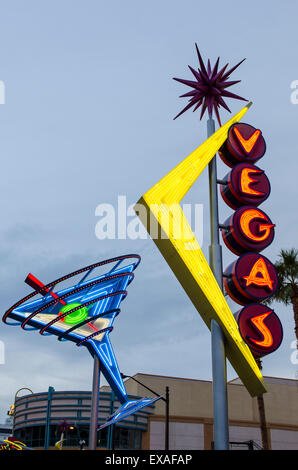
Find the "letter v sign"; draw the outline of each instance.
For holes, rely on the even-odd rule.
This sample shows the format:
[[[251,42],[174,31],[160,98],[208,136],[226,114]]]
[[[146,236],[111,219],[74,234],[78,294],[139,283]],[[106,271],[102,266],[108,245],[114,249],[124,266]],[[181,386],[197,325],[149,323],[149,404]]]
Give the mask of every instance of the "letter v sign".
[[[215,319],[219,323],[226,338],[226,351],[228,359],[251,395],[255,396],[264,393],[266,389],[262,375],[249,348],[240,335],[237,323],[192,231],[184,215],[179,203],[225,141],[229,128],[243,117],[252,103],[249,103],[163,178],[142,196],[135,207],[136,212],[150,235],[150,224],[156,226],[156,222],[161,232],[161,237],[154,238],[155,243],[209,329],[211,325],[211,319]],[[173,235],[178,232],[177,223],[184,227],[183,233],[180,238]],[[146,211],[138,211],[140,203],[145,207]],[[153,165],[149,162],[148,167]]]
[[[258,139],[261,134],[261,131],[257,129],[258,130],[255,130],[253,134],[247,139],[244,138],[239,130],[235,125],[233,129],[233,130],[243,149],[247,155],[249,155],[253,149]]]

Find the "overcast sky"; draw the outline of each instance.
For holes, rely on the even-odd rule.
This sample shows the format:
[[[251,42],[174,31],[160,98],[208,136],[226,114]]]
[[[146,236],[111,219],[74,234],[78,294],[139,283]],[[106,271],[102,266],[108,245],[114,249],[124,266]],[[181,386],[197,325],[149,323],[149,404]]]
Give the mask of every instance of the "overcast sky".
[[[197,41],[204,59],[210,58],[213,64],[219,55],[220,63],[233,65],[246,56],[245,61],[232,76],[243,81],[232,90],[255,103],[243,120],[261,129],[267,144],[267,152],[258,165],[267,172],[272,188],[271,196],[261,207],[276,224],[276,238],[264,254],[274,262],[281,248],[297,247],[297,138],[298,106],[290,103],[291,82],[298,79],[296,44],[298,7],[296,2],[262,1],[251,0],[248,4],[229,0],[209,2],[165,0],[161,1],[46,0],[0,0],[0,78],[5,84],[5,104],[0,105],[1,201],[1,312],[31,290],[23,281],[30,271],[46,283],[82,266],[123,253],[137,252],[143,257],[111,336],[120,369],[128,375],[140,372],[211,380],[210,333],[151,240],[98,240],[95,235],[95,208],[102,203],[116,204],[118,195],[126,195],[128,204],[136,202],[141,195],[205,140],[206,121],[190,111],[174,122],[174,117],[186,102],[177,97],[188,90],[171,77],[192,78],[187,65],[198,67],[194,45]],[[55,337],[45,337],[0,323],[0,339],[5,343],[5,364],[0,366],[0,422],[4,421],[16,389],[27,386],[36,392],[46,390],[50,384],[57,390],[90,390],[92,378],[92,360],[86,348],[77,348],[71,343],[58,343]],[[275,310],[283,323],[284,339],[279,350],[263,360],[264,375],[295,378],[298,367],[290,362],[294,329],[292,308],[275,304]],[[204,204],[204,239],[202,248],[207,257],[209,241],[208,174],[205,170],[187,197],[187,202]],[[220,200],[220,217],[222,222],[233,212]],[[233,114],[243,106],[242,102],[227,100]],[[236,258],[224,247],[224,267]],[[222,178],[229,169],[219,161],[218,174]],[[228,379],[235,378],[235,372],[229,366]],[[225,123],[231,115],[223,111],[221,117]],[[238,311],[240,307],[229,301],[232,311]]]

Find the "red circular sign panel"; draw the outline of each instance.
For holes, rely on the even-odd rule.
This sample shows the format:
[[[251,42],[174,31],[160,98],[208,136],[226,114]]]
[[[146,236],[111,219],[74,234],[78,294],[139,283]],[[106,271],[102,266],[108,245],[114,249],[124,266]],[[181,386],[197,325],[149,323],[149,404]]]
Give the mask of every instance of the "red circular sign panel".
[[[259,252],[269,246],[273,240],[274,236],[274,225],[266,214],[265,212],[253,206],[245,206],[236,210],[233,214],[224,224],[227,228],[222,231],[223,240],[226,245],[234,254],[239,255],[248,251],[254,251]]]
[[[273,352],[280,346],[283,336],[283,331],[281,323],[278,317],[273,310],[266,306],[261,304],[254,303],[247,306],[238,312],[236,314],[236,319],[238,323],[240,333],[243,339],[249,346],[253,354],[257,357],[261,357]]]
[[[237,303],[241,305],[246,305],[252,302],[265,300],[274,294],[278,286],[278,275],[273,265],[269,259],[257,253],[246,253],[240,257],[225,270],[224,283],[225,289],[230,297]]]
[[[264,171],[254,165],[246,163],[242,163],[237,165],[225,176],[224,180],[226,184],[221,184],[220,188],[221,194],[224,200],[232,209],[236,209],[244,205],[253,205],[256,207],[267,199],[270,193],[270,183]]]
[[[241,162],[254,163],[260,159],[264,154],[266,150],[266,146],[265,141],[260,130],[246,123],[236,123],[231,126],[228,132],[227,139],[219,151],[219,154],[226,165],[232,167]]]

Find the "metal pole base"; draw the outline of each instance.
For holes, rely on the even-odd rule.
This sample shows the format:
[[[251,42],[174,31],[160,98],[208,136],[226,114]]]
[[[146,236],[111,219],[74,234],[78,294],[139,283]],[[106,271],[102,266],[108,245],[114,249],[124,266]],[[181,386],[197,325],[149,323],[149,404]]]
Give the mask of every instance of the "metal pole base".
[[[92,389],[91,406],[90,424],[89,433],[89,450],[96,450],[97,444],[97,438],[98,416],[99,397],[100,375],[100,362],[98,357],[94,355],[93,381]]]
[[[213,382],[213,404],[214,424],[213,428],[214,436],[214,450],[229,450],[228,419],[227,391],[226,378],[226,364],[224,340],[224,336],[220,327],[216,321],[212,319],[211,324],[212,348],[212,360]]]

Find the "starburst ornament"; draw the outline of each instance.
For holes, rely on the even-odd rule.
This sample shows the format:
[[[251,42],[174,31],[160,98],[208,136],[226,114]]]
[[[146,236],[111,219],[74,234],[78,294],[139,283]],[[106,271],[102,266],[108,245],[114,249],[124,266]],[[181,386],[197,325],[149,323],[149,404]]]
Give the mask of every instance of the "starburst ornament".
[[[194,106],[193,111],[196,111],[200,106],[201,108],[200,120],[204,115],[205,111],[208,110],[208,114],[212,116],[213,109],[219,124],[221,126],[219,111],[221,106],[229,112],[231,112],[223,98],[232,98],[247,101],[247,100],[227,90],[227,88],[241,81],[242,80],[232,81],[227,81],[231,74],[245,59],[241,61],[229,70],[227,70],[228,64],[218,71],[220,58],[218,58],[213,68],[211,66],[209,58],[206,68],[198,48],[197,44],[195,44],[200,67],[197,71],[190,66],[188,66],[197,81],[175,78],[173,79],[194,89],[180,96],[181,97],[189,97],[189,102],[185,108],[173,119],[175,119]]]

